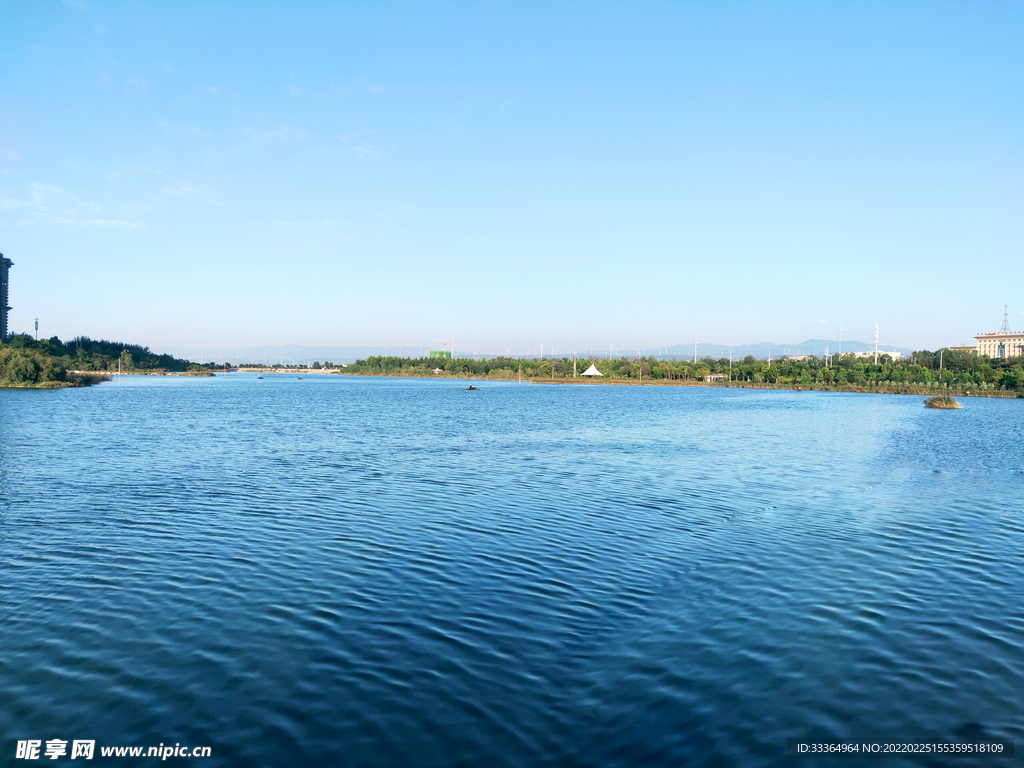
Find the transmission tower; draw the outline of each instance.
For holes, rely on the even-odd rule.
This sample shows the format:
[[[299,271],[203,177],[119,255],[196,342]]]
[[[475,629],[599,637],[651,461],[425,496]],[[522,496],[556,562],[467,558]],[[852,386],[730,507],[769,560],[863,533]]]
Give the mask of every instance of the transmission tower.
[[[1004,305],[1004,319],[1000,330],[1000,334],[1011,334],[1011,332],[1008,321],[1008,305]]]

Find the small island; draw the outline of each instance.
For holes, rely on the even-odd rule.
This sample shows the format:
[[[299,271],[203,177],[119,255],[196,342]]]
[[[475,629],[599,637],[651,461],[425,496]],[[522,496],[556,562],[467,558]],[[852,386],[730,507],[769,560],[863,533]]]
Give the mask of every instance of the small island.
[[[940,409],[959,409],[962,407],[960,403],[950,396],[945,395],[943,396],[938,396],[930,397],[925,400],[926,407]]]

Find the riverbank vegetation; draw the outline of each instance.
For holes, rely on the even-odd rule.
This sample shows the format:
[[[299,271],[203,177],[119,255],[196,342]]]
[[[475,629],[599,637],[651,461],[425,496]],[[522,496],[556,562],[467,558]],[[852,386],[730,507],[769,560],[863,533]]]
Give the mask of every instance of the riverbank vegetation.
[[[576,362],[577,375],[594,363],[604,376],[594,383],[649,383],[772,388],[917,394],[958,393],[976,395],[1011,396],[1016,393],[1024,394],[1024,358],[996,359],[945,349],[938,352],[919,351],[904,359],[894,360],[888,355],[880,354],[879,361],[850,354],[792,360],[785,358],[769,362],[749,357],[734,361],[706,358],[697,361],[648,357],[604,359],[579,358]],[[573,378],[573,358],[545,359],[494,358],[485,360],[378,357],[368,357],[344,368],[343,374],[389,376],[434,376],[434,369],[439,368],[443,377],[517,380],[521,368],[523,379],[533,381],[564,381]]]
[[[925,401],[926,407],[938,409],[958,409],[962,407],[955,399],[947,395],[929,397]]]
[[[69,372],[56,358],[35,352],[9,348],[0,343],[0,388],[18,388],[51,389],[92,385],[108,379],[104,374],[80,373]]]
[[[137,345],[78,337],[66,343],[55,337],[38,341],[24,333],[10,336],[6,343],[0,343],[0,387],[33,388],[56,388],[94,384],[107,379],[104,374],[117,372],[136,373],[186,372],[194,368],[208,370],[208,366],[201,366],[166,355],[156,355],[147,348]]]

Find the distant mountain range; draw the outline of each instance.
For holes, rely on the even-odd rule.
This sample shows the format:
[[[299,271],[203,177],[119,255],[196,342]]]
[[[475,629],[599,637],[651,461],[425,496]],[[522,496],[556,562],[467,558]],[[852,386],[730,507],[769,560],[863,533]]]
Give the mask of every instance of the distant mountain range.
[[[310,364],[314,362],[348,363],[371,356],[419,357],[429,353],[429,348],[420,346],[390,347],[360,346],[356,347],[287,345],[244,348],[209,348],[205,349],[169,348],[164,351],[177,357],[199,362],[285,364]],[[738,360],[750,355],[758,359],[766,359],[770,353],[773,360],[785,355],[808,354],[823,356],[827,345],[831,354],[839,353],[838,343],[834,340],[809,339],[796,344],[765,342],[734,346],[706,343],[697,344],[697,358],[729,358],[731,348],[733,360]],[[665,348],[644,350],[648,356],[693,359],[693,344],[677,344]],[[874,345],[853,340],[843,340],[842,352],[865,352],[874,350]],[[456,357],[493,358],[504,353],[457,352]],[[907,356],[913,350],[879,345],[879,352],[898,352]],[[621,354],[628,356],[635,354],[635,350],[622,350]],[[615,355],[619,357],[620,351],[615,349]]]
[[[715,359],[728,358],[731,351],[734,361],[750,355],[757,359],[766,359],[770,353],[772,358],[776,359],[786,355],[807,354],[823,357],[827,345],[830,354],[840,353],[839,343],[835,340],[809,339],[796,344],[766,342],[733,346],[714,344],[698,344],[697,351],[698,358],[710,357]],[[865,343],[853,340],[842,340],[842,353],[874,351],[874,343]],[[679,344],[667,348],[667,354],[672,357],[693,359],[694,350],[693,345]],[[894,351],[908,356],[913,350],[897,347],[878,345],[879,353]]]

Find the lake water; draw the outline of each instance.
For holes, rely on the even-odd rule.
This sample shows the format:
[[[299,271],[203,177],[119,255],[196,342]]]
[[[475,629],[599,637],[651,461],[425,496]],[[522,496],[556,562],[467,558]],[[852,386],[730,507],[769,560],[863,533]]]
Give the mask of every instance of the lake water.
[[[477,393],[451,381],[233,374],[212,379],[130,377],[89,389],[52,392],[0,391],[0,764],[15,763],[16,740],[96,739],[96,760],[125,765],[160,761],[100,760],[99,745],[208,745],[212,757],[168,762],[212,766],[488,766],[782,765],[787,737],[1013,739],[1024,741],[1024,400],[965,399],[962,411],[928,410],[917,397],[698,388],[483,384]],[[943,764],[890,759],[886,766]]]

